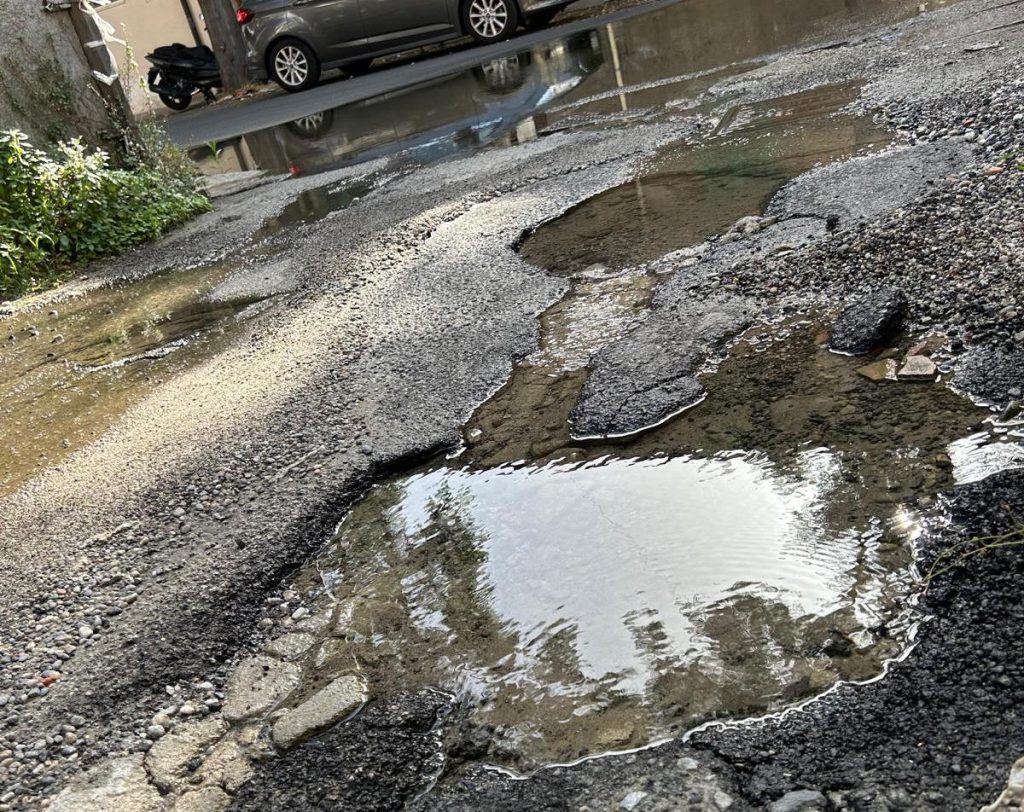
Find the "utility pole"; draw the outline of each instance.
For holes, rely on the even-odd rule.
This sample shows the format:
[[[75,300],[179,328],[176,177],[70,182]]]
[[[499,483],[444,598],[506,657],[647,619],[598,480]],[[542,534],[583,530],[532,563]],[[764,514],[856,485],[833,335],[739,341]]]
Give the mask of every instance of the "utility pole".
[[[245,47],[242,37],[241,30],[236,18],[236,7],[231,0],[199,0],[204,22],[216,56],[224,88],[228,92],[235,91],[245,85],[249,80]]]

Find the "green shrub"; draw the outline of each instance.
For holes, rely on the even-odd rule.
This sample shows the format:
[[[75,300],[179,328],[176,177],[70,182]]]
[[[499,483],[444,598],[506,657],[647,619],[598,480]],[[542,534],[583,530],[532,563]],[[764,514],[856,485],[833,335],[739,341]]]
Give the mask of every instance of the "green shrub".
[[[112,168],[103,150],[88,151],[78,139],[59,145],[54,157],[30,145],[22,132],[0,132],[0,299],[21,295],[56,283],[67,274],[73,264],[116,253],[156,237],[177,224],[211,207],[207,198],[195,191],[194,175],[175,150],[165,145],[140,144],[130,156],[131,164],[125,168]]]

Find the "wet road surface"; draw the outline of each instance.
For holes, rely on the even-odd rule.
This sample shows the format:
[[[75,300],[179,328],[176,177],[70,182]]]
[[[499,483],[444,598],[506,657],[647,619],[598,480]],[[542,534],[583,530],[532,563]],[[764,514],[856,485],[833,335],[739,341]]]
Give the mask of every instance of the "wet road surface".
[[[1022,428],[1010,405],[1016,361],[981,364],[979,376],[997,411],[990,413],[949,389],[958,324],[944,307],[961,280],[929,272],[930,245],[895,270],[915,284],[905,333],[862,364],[821,347],[835,309],[867,283],[862,272],[828,282],[842,240],[864,259],[877,218],[921,217],[922,186],[936,185],[942,213],[1016,211],[1011,176],[991,172],[981,192],[962,124],[930,151],[912,143],[938,126],[935,112],[870,117],[886,82],[931,103],[946,90],[913,81],[961,59],[965,84],[1006,69],[1006,53],[959,46],[1014,12],[969,0],[964,14],[917,15],[917,4],[884,5],[897,21],[872,29],[880,4],[686,4],[550,42],[423,89],[361,103],[368,130],[351,109],[323,110],[195,157],[212,173],[264,148],[261,167],[309,173],[231,198],[180,236],[108,267],[109,284],[85,290],[78,315],[89,359],[160,373],[160,347],[185,338],[198,357],[128,406],[95,441],[42,468],[0,501],[6,588],[3,703],[12,809],[67,790],[53,808],[82,810],[80,753],[98,766],[93,798],[131,786],[141,804],[208,802],[238,808],[498,808],[674,808],[682,797],[704,811],[768,804],[790,790],[827,791],[834,806],[858,810],[932,780],[957,809],[986,800],[1023,744],[1017,731],[992,732],[1013,695],[1018,641],[986,621],[977,669],[966,619],[998,613],[956,565],[923,592],[935,621],[915,638],[906,614],[922,590],[912,569],[1006,529],[1015,477],[984,477],[1021,459],[987,449],[1016,445]],[[636,438],[582,441],[569,430],[574,405],[598,372],[676,358],[683,347],[693,356],[658,368],[688,380],[704,401]],[[839,685],[812,713],[839,715],[813,729],[785,728],[786,752],[776,751],[770,725],[699,731],[663,747],[515,780],[488,765],[526,767],[643,744],[709,717],[743,718],[815,695],[840,679],[870,679],[884,668],[898,675],[864,686]],[[207,270],[226,260],[228,273],[162,299],[160,274],[143,283],[115,276],[116,268]],[[46,355],[45,299],[17,320],[17,363]],[[96,347],[110,314],[88,312],[91,301],[133,299],[158,305]],[[952,741],[970,772],[910,770],[916,710],[928,732],[916,747],[947,762]],[[1014,231],[983,239],[987,260],[964,284],[996,285],[994,247],[1012,257]],[[928,381],[888,380],[914,352],[938,364]],[[231,307],[195,321],[192,305],[214,289]],[[990,578],[1006,615],[1014,612],[1006,565]],[[1005,148],[999,124],[972,136]],[[731,316],[702,334],[693,324],[727,310]],[[364,157],[387,158],[338,175],[334,168]],[[623,251],[604,232],[619,227],[631,235]],[[936,721],[956,713],[963,739]],[[931,234],[923,219],[900,236]],[[987,711],[974,719],[959,693]],[[253,297],[271,304],[246,319]],[[972,330],[987,316],[963,310]],[[973,109],[958,120],[995,120]]]

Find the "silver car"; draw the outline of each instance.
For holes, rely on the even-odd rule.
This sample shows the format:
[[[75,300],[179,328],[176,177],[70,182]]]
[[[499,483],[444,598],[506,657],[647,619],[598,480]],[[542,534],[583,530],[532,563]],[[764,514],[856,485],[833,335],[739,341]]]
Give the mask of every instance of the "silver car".
[[[468,34],[480,42],[489,43],[508,38],[521,23],[531,28],[546,25],[568,2],[564,0],[244,0],[236,15],[247,45],[249,67],[254,78],[274,78],[286,91],[300,91],[317,84],[323,70],[341,68],[353,75],[366,70],[375,58],[414,47],[440,42]]]

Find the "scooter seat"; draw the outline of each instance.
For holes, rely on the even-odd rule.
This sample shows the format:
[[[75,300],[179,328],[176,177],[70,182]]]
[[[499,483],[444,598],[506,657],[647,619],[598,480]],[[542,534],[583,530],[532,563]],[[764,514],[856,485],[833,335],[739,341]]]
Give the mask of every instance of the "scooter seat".
[[[215,62],[215,54],[211,49],[204,45],[192,47],[187,47],[179,42],[171,45],[158,47],[147,58],[154,61],[181,63],[189,63],[198,64]]]

